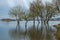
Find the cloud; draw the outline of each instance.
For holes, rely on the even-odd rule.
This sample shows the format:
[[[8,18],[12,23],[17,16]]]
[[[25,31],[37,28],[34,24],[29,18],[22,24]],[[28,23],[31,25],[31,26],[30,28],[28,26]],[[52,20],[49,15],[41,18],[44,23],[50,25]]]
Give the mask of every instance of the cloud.
[[[0,8],[2,6],[6,6],[7,5],[7,1],[5,0],[0,0]]]
[[[12,7],[16,6],[17,5],[21,5],[23,8],[28,9],[29,7],[29,3],[31,2],[27,0],[0,0],[0,18],[7,18],[8,16],[9,8]]]
[[[23,7],[24,9],[29,9],[29,6],[31,2],[33,2],[33,0],[0,0],[0,19],[1,17],[5,17],[5,16],[8,17],[8,12],[9,12],[9,9],[10,7],[13,7],[17,5],[21,5],[21,7]],[[46,2],[46,0],[43,0],[43,3]],[[50,3],[51,1],[49,1]],[[47,0],[48,1],[48,0]]]
[[[28,9],[31,1],[32,2],[31,0],[30,0],[0,0],[0,7],[5,6],[9,7],[13,7],[17,5],[19,5],[23,7],[23,8],[27,8]]]
[[[15,5],[15,1],[13,0],[7,0],[7,3],[9,7],[13,7]]]
[[[7,2],[9,6],[9,7],[13,7],[17,5],[19,5],[25,8],[25,7],[28,8],[29,3],[25,0],[7,0]]]
[[[46,2],[51,3],[52,3],[52,0],[42,0],[42,3],[45,5]]]
[[[19,5],[23,7],[28,9],[30,4],[30,2],[34,1],[32,0],[7,0],[7,2],[10,7],[15,7],[13,6]]]

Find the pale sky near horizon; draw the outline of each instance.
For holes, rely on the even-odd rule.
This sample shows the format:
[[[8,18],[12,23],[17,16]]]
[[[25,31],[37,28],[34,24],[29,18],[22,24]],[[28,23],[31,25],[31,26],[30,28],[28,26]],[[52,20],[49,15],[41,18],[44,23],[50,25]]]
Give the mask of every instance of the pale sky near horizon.
[[[23,8],[28,9],[29,7],[29,3],[33,1],[31,0],[0,0],[0,19],[3,18],[11,18],[8,14],[10,8],[16,6],[17,5],[21,5]],[[42,0],[43,2],[43,3],[47,1],[47,2],[51,2],[53,0],[48,1],[50,0]]]
[[[3,18],[10,18],[8,14],[10,8],[16,6],[16,5],[20,5],[24,8],[28,9],[29,8],[28,5],[29,7],[29,2],[33,2],[30,0],[0,0],[0,19]]]

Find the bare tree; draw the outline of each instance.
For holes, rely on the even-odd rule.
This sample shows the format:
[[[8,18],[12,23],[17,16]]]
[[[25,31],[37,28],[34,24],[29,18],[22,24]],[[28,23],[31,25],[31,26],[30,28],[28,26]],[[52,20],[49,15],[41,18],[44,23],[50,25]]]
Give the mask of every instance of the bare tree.
[[[37,2],[33,2],[30,7],[30,11],[32,15],[33,13],[32,17],[33,15],[35,19],[36,16],[40,16],[42,25],[41,24],[42,28],[41,27],[42,31],[42,36],[43,38],[41,39],[46,40],[46,36],[48,32],[51,32],[50,28],[48,23],[51,18],[56,15],[59,14],[59,7],[58,9],[57,5],[49,4],[50,3],[47,4],[46,2],[46,5],[40,5],[40,2],[37,0]],[[53,40],[52,38],[51,40]],[[51,34],[50,33],[50,35],[51,35]],[[49,39],[48,38],[48,40],[49,40]]]
[[[42,10],[43,6],[42,8],[41,3],[42,2],[39,1],[31,3],[30,8],[30,14],[33,18],[34,22],[32,23],[35,24],[35,19],[37,16],[38,26],[37,24],[37,29],[38,31],[39,24],[40,22],[38,17],[41,17]]]
[[[9,12],[9,15],[16,18],[17,22],[17,30],[20,30],[20,24],[19,26],[20,23],[19,22],[21,19],[24,13],[23,9],[19,6],[18,6],[11,8]]]

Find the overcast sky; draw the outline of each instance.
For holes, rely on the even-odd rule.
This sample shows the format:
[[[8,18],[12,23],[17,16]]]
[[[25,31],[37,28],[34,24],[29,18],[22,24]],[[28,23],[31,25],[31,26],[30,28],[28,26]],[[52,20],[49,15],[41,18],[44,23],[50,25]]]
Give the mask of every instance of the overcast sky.
[[[0,19],[3,18],[9,18],[9,17],[8,13],[10,8],[16,6],[17,5],[21,5],[23,8],[28,9],[29,8],[28,5],[29,7],[29,2],[33,2],[29,0],[0,0]]]
[[[3,18],[10,18],[10,16],[8,14],[10,8],[16,6],[17,5],[21,5],[23,8],[28,9],[29,7],[29,3],[33,1],[31,0],[0,0],[0,19]],[[47,1],[50,2],[52,1],[50,0],[51,1],[47,0],[42,0],[43,2],[43,3]]]

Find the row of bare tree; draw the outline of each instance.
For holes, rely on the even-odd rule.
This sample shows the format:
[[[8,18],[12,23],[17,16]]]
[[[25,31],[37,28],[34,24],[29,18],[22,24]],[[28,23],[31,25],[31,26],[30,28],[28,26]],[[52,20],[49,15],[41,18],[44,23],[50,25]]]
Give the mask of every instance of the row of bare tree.
[[[35,27],[35,18],[37,18],[38,23],[37,27],[37,31],[40,23],[40,21],[41,19],[41,29],[42,33],[41,31],[42,35],[44,35],[44,38],[43,39],[45,40],[47,34],[47,30],[49,33],[50,29],[49,24],[49,20],[56,15],[59,15],[60,14],[59,3],[58,5],[57,1],[55,1],[52,3],[46,3],[44,6],[40,0],[35,0],[37,1],[33,1],[33,3],[30,3],[30,7],[29,11],[26,12],[24,11],[23,10],[20,6],[17,6],[13,8],[9,11],[9,15],[14,16],[12,17],[16,17],[17,23],[18,26],[19,24],[19,22],[22,18],[23,19],[26,21],[25,24],[26,32],[27,30],[27,24],[30,18],[31,19],[33,20],[33,30]],[[17,27],[20,28],[19,26]],[[40,19],[39,19],[39,18],[40,18]]]

